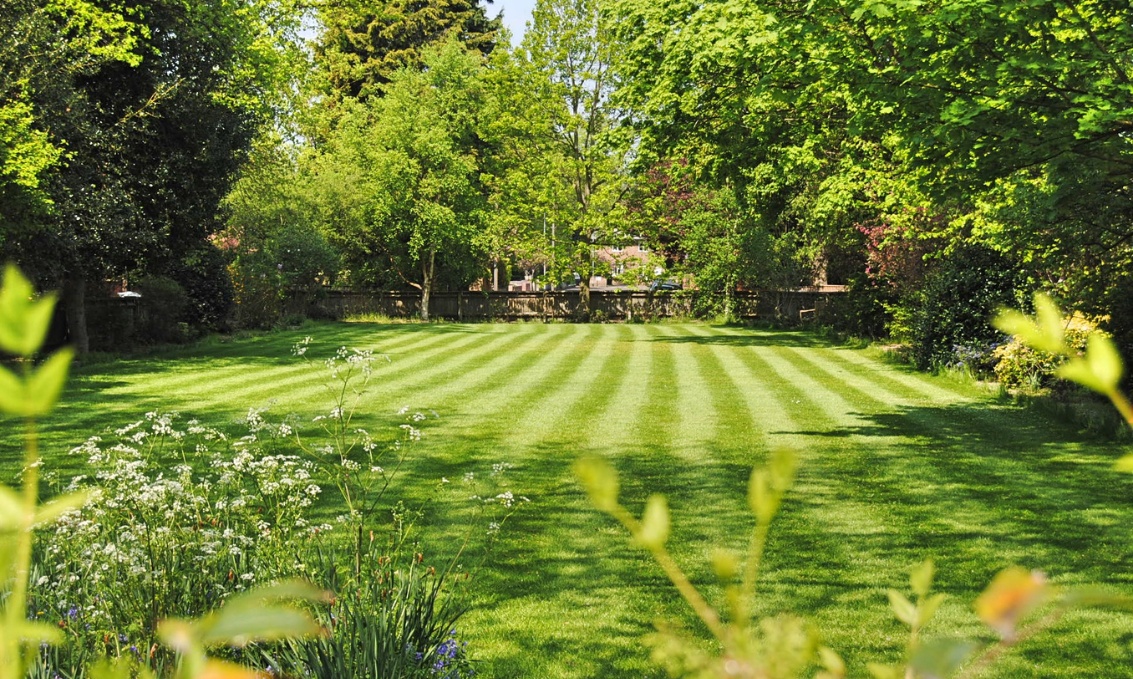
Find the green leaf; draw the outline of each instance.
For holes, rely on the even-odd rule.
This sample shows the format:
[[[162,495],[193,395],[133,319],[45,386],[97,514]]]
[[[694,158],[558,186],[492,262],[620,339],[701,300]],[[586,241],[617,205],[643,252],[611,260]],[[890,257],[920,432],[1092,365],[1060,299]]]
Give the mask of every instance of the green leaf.
[[[944,593],[939,593],[926,598],[919,602],[917,621],[917,628],[923,628],[930,621],[939,609],[946,597]]]
[[[1102,334],[1094,332],[1088,336],[1086,359],[1090,366],[1091,370],[1101,383],[1108,385],[1107,393],[1114,391],[1120,382],[1123,372],[1123,366],[1121,356],[1110,338]]]
[[[740,566],[739,561],[736,556],[729,551],[721,548],[717,548],[712,551],[710,558],[714,573],[721,584],[726,584],[732,582],[736,577],[739,572]]]
[[[55,295],[46,295],[28,306],[24,322],[22,351],[16,352],[25,357],[32,356],[42,345],[49,329],[56,301]]]
[[[1085,358],[1077,357],[1059,367],[1055,372],[1056,376],[1079,384],[1091,390],[1101,393],[1107,393],[1111,386],[1096,375],[1090,364]]]
[[[921,597],[925,597],[930,591],[934,576],[935,570],[934,564],[932,560],[926,560],[914,568],[911,573],[910,578],[911,589],[916,596]]]
[[[971,654],[977,648],[977,644],[966,640],[954,639],[933,639],[919,646],[913,654],[910,663],[916,676],[928,679],[942,679],[952,676],[959,667]]]
[[[1080,586],[1069,589],[1064,595],[1064,601],[1071,606],[1105,608],[1129,611],[1133,609],[1133,597],[1128,595],[1108,590],[1095,586]]]
[[[36,526],[51,523],[67,512],[81,508],[91,499],[92,491],[84,490],[70,493],[59,497],[41,506],[37,509],[34,522]]]
[[[1128,454],[1119,459],[1115,465],[1116,470],[1124,472],[1133,472],[1133,454]]]
[[[1051,297],[1042,293],[1035,293],[1034,300],[1038,328],[1041,334],[1040,348],[1051,353],[1068,353],[1065,343],[1064,330],[1065,323],[1063,315]]]
[[[836,676],[844,676],[846,672],[845,663],[838,654],[830,648],[822,645],[818,650],[819,659],[823,668]]]
[[[773,451],[769,466],[773,488],[782,496],[793,484],[798,464],[798,456],[793,450],[781,448]]]
[[[574,471],[587,493],[593,505],[602,512],[612,512],[617,508],[618,504],[619,483],[617,473],[606,461],[598,458],[588,457],[576,461],[574,465]]]
[[[3,366],[0,366],[0,412],[21,415],[25,404],[23,382],[19,377]]]
[[[916,626],[917,620],[917,610],[913,603],[908,600],[903,594],[895,590],[890,589],[888,592],[891,608],[898,619],[911,627]]]
[[[302,581],[292,580],[255,588],[230,599],[221,608],[198,623],[200,643],[205,646],[220,644],[243,646],[253,642],[312,636],[323,630],[306,611],[277,603],[282,600],[324,601],[328,596],[326,592]]]
[[[654,494],[648,498],[642,520],[642,528],[636,539],[641,545],[651,549],[657,549],[662,547],[668,539],[670,530],[670,516],[666,500],[662,495]]]
[[[53,645],[62,643],[63,639],[62,631],[57,627],[44,623],[27,620],[19,620],[14,627],[5,629],[5,633],[9,633],[26,643],[40,644],[44,643]]]
[[[0,485],[0,530],[7,531],[18,530],[24,523],[25,510],[21,496],[14,490],[4,485]]]
[[[226,606],[220,610],[203,631],[200,638],[201,643],[207,646],[222,644],[232,646],[243,646],[254,642],[314,636],[323,630],[308,613],[297,609],[280,605],[253,607],[234,607]]]
[[[38,300],[34,300],[34,289],[31,284],[14,265],[9,264],[5,269],[3,287],[0,291],[0,349],[24,357],[29,357],[35,353],[42,344],[49,327],[55,302],[54,296],[46,296]]]
[[[870,662],[867,667],[871,675],[876,679],[900,679],[903,673],[902,668],[898,667],[883,665],[878,663]]]
[[[29,417],[44,415],[50,412],[57,402],[65,384],[74,355],[73,349],[66,348],[57,352],[41,364],[27,383],[25,393],[25,399],[27,404],[24,415]]]
[[[1039,292],[1035,296],[1036,316],[1034,320],[1017,310],[1003,309],[993,320],[993,325],[1003,332],[1017,337],[1026,344],[1034,348],[1054,354],[1069,354],[1064,339],[1064,323],[1061,312],[1050,297]]]
[[[26,310],[34,291],[30,283],[13,264],[8,264],[4,269],[3,285],[0,289],[0,349],[14,354],[25,355],[20,351],[24,342],[24,330]]]
[[[770,474],[765,470],[757,468],[752,471],[749,483],[748,494],[749,506],[759,522],[765,524],[771,521],[779,507],[779,501],[771,489]]]

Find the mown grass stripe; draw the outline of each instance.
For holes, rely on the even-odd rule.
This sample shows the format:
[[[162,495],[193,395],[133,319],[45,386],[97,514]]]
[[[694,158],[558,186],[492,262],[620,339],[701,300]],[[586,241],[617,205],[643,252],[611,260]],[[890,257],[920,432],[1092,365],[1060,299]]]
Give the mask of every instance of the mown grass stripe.
[[[680,328],[669,325],[660,325],[656,341],[671,343],[674,375],[672,380],[676,390],[674,409],[670,416],[674,433],[670,444],[672,452],[689,464],[699,464],[717,426],[718,414],[713,406],[712,394],[704,378],[698,371],[691,344]]]
[[[396,360],[378,356],[372,380],[387,385],[393,385],[403,380],[416,379],[431,373],[455,370],[461,366],[473,362],[492,351],[493,339],[490,334],[472,333],[454,340],[448,334],[443,338],[448,341],[431,346],[429,350]],[[311,361],[306,373],[291,378],[269,383],[268,397],[293,406],[321,401],[329,375],[321,362],[328,354],[332,354],[337,348],[326,347],[309,352]],[[232,393],[231,398],[250,399],[257,393],[257,385],[250,384]]]

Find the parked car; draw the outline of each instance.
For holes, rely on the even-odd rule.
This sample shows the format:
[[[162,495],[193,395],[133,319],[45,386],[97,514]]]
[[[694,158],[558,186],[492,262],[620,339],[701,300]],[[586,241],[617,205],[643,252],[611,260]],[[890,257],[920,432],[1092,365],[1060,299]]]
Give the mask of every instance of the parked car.
[[[682,289],[682,285],[676,281],[666,280],[654,280],[648,288],[649,292],[658,292],[678,290]]]

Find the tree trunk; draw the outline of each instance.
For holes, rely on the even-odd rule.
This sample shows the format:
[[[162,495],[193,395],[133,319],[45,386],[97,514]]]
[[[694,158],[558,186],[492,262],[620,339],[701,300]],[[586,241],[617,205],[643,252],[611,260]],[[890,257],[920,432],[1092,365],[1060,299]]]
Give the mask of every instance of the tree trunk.
[[[89,339],[85,311],[85,294],[86,284],[85,277],[81,275],[73,275],[65,278],[62,288],[62,293],[65,317],[70,340],[77,354],[82,355],[89,353]]]
[[[588,321],[590,317],[590,280],[588,275],[584,275],[579,282],[579,304],[576,313],[581,321]]]
[[[435,262],[435,250],[430,250],[427,261],[422,264],[423,279],[422,284],[422,295],[420,311],[420,317],[422,321],[429,321],[430,318],[429,313],[431,292]]]

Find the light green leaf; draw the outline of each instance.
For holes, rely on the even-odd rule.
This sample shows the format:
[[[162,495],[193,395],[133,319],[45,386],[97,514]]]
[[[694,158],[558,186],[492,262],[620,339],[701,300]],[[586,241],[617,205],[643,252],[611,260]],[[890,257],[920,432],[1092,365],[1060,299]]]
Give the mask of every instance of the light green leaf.
[[[305,610],[277,603],[284,600],[326,601],[328,593],[308,583],[296,579],[255,588],[230,599],[219,609],[196,624],[194,634],[201,645],[208,646],[219,644],[241,646],[254,642],[311,636],[320,633],[322,629]]]
[[[62,631],[58,627],[44,623],[27,620],[19,620],[13,628],[7,628],[5,632],[10,633],[24,642],[38,644],[44,643],[52,645],[62,643],[63,639]]]
[[[1040,348],[1051,353],[1068,353],[1065,343],[1064,329],[1065,323],[1062,313],[1051,297],[1042,293],[1035,293],[1034,300],[1038,328],[1041,334]]]
[[[1077,383],[1087,388],[1100,393],[1106,393],[1110,386],[1096,375],[1091,366],[1085,358],[1077,357],[1058,367],[1055,373],[1058,377]]]
[[[769,466],[773,488],[782,496],[793,484],[798,464],[798,457],[794,450],[780,448],[772,452]]]
[[[3,366],[0,366],[0,412],[12,414],[22,414],[25,402],[24,395],[24,384],[20,378]]]
[[[4,485],[0,485],[0,530],[7,531],[18,530],[24,523],[25,510],[21,496],[14,490]]]
[[[1128,454],[1119,459],[1115,465],[1116,470],[1124,472],[1133,472],[1133,454]]]
[[[1108,385],[1107,393],[1116,389],[1121,379],[1123,372],[1122,358],[1110,338],[1100,333],[1091,333],[1088,338],[1086,359],[1090,366],[1091,370],[1101,383]]]
[[[593,505],[601,511],[612,512],[617,508],[618,504],[619,483],[617,473],[606,461],[598,458],[588,457],[576,461],[574,465],[574,471],[587,493]]]
[[[73,349],[65,348],[55,353],[40,365],[26,385],[25,398],[27,402],[27,407],[24,414],[29,417],[43,415],[49,413],[58,400],[66,381],[74,355]]]
[[[922,628],[930,621],[939,609],[947,596],[942,593],[938,593],[920,601],[918,606],[917,627]]]
[[[52,318],[56,300],[54,295],[47,295],[29,304],[26,312],[23,333],[23,345],[19,354],[26,357],[31,356],[40,349],[46,337]]]
[[[910,578],[911,589],[916,596],[921,597],[925,597],[930,590],[933,581],[935,570],[934,564],[932,560],[926,560],[914,568],[911,573]]]
[[[666,500],[663,496],[655,494],[648,498],[642,520],[642,528],[636,540],[643,546],[652,549],[657,549],[663,546],[669,537],[670,527],[670,516]]]
[[[218,645],[243,646],[253,642],[305,637],[317,635],[323,630],[309,614],[296,608],[275,605],[256,607],[234,607],[224,606],[202,631],[200,642],[206,646]]]
[[[1133,609],[1133,597],[1096,586],[1079,586],[1066,591],[1064,595],[1064,600],[1067,604],[1072,606],[1106,608],[1129,611]]]
[[[182,654],[190,654],[196,652],[199,648],[193,624],[188,621],[176,619],[161,620],[157,630],[159,638],[169,647]]]
[[[37,509],[34,522],[36,526],[51,523],[67,512],[81,508],[91,499],[92,491],[84,490],[70,493],[59,497],[41,506]]]
[[[903,673],[902,668],[884,665],[877,663],[871,662],[867,664],[867,668],[872,676],[876,679],[900,679]]]
[[[779,501],[771,489],[770,474],[765,470],[757,468],[752,471],[749,482],[748,495],[749,506],[759,522],[765,524],[771,521],[778,509]]]
[[[821,664],[827,671],[837,676],[845,676],[846,670],[844,662],[838,654],[830,648],[822,645],[818,650],[818,653]]]
[[[226,604],[227,607],[253,607],[283,600],[318,602],[329,602],[332,596],[330,592],[317,587],[306,581],[297,579],[291,579],[259,586],[230,598]]]
[[[910,663],[918,677],[935,678],[950,677],[978,646],[968,640],[954,639],[933,639],[919,646],[914,653]]]
[[[1049,296],[1039,293],[1035,295],[1036,319],[1032,319],[1019,311],[1007,309],[1001,311],[993,320],[993,325],[1003,332],[1015,336],[1033,348],[1055,354],[1069,354],[1064,339],[1064,322],[1058,307]]]
[[[730,551],[720,548],[716,548],[711,552],[710,559],[714,572],[720,584],[726,584],[732,582],[739,573],[740,565],[738,558]]]
[[[913,603],[908,600],[903,594],[895,590],[889,589],[888,594],[892,610],[898,619],[911,627],[915,626],[917,622],[917,610]]]
[[[34,291],[30,283],[13,264],[8,264],[4,269],[3,286],[0,290],[0,349],[21,356],[25,355],[21,350],[24,343],[24,331],[27,308]]]

